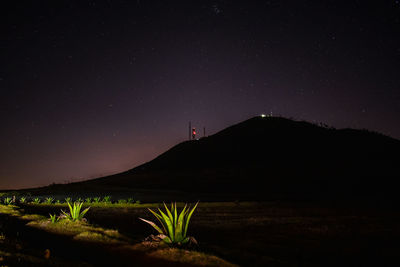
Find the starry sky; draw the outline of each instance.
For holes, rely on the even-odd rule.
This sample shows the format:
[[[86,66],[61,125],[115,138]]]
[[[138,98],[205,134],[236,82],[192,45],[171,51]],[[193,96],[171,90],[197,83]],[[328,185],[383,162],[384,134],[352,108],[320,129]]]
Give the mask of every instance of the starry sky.
[[[400,139],[400,1],[343,1],[210,1],[206,0],[180,1],[151,0],[123,1],[61,1],[0,1],[0,111],[1,124],[0,139],[0,189],[21,188],[82,180],[124,171],[152,159],[174,145],[188,138],[188,122],[201,131],[205,127],[208,134],[212,134],[226,127],[262,113],[277,115],[314,122],[322,122],[337,128],[366,128]]]

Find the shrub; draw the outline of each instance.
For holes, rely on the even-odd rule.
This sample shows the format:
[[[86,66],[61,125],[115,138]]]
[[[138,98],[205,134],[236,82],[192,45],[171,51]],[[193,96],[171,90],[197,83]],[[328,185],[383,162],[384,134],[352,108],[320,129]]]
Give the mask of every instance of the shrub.
[[[127,200],[121,199],[119,199],[118,202],[118,204],[126,204],[127,202]]]
[[[86,204],[87,203],[91,203],[92,201],[93,200],[89,197],[85,199]]]
[[[44,203],[48,204],[52,204],[52,203],[54,200],[54,198],[49,197],[45,199]]]
[[[6,199],[5,197],[3,201],[5,205],[10,205],[12,202],[12,198],[10,197],[6,197]]]
[[[107,203],[111,203],[111,196],[106,196],[103,198],[103,202]]]
[[[26,197],[21,197],[19,201],[19,202],[23,204],[24,203],[26,203]]]
[[[95,203],[99,203],[101,199],[100,197],[96,197],[94,198],[93,199],[94,204]]]
[[[53,223],[55,223],[59,221],[59,217],[58,217],[54,214],[55,215],[49,214],[50,216],[50,221]]]
[[[190,219],[192,215],[198,204],[198,201],[191,210],[186,205],[178,216],[176,204],[171,204],[171,209],[170,211],[164,202],[164,205],[167,215],[158,208],[159,214],[150,209],[148,209],[158,220],[161,224],[161,227],[157,226],[154,222],[139,218],[143,221],[151,225],[159,234],[159,236],[165,243],[173,245],[180,245],[185,244],[193,238],[187,236],[187,232]]]
[[[34,198],[33,201],[33,203],[38,204],[40,203],[40,198]]]
[[[87,208],[81,212],[81,210],[83,203],[75,202],[74,202],[72,207],[68,201],[67,203],[69,207],[70,213],[66,213],[66,212],[62,210],[62,212],[66,217],[69,220],[74,221],[78,221],[82,220],[84,216],[90,208],[90,207]]]

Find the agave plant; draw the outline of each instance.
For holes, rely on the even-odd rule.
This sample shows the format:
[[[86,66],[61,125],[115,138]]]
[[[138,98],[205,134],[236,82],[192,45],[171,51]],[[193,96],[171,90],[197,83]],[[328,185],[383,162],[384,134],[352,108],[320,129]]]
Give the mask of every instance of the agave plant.
[[[4,198],[3,202],[4,200],[4,204],[9,205],[12,203],[12,198],[11,197],[8,197]]]
[[[19,201],[21,204],[22,202],[22,204],[26,202],[26,197],[21,197]]]
[[[50,216],[50,221],[53,223],[55,223],[59,221],[59,217],[56,216],[56,214],[52,215],[53,214],[49,214]]]
[[[107,203],[111,203],[111,196],[106,196],[103,198],[103,202]]]
[[[89,207],[82,211],[81,210],[83,203],[75,202],[73,203],[73,207],[68,201],[67,203],[69,207],[70,213],[66,213],[65,211],[61,210],[68,220],[74,221],[78,221],[82,220],[84,216],[90,208],[91,207]]]
[[[49,198],[46,198],[44,202],[47,204],[52,204],[54,200],[55,199],[51,197],[47,197]]]
[[[123,199],[119,199],[118,202],[118,204],[126,204],[127,202],[127,200]]]
[[[33,201],[35,204],[39,204],[40,202],[40,198],[34,198]]]
[[[139,218],[143,221],[149,224],[159,233],[158,237],[163,241],[168,244],[175,245],[180,245],[188,243],[191,240],[195,240],[192,238],[187,236],[187,232],[189,224],[190,219],[199,202],[198,201],[192,209],[188,208],[186,204],[182,211],[178,214],[176,203],[171,203],[171,210],[164,204],[166,214],[160,209],[158,208],[159,214],[152,210],[148,209],[158,220],[161,224],[161,227],[157,226],[154,222]]]

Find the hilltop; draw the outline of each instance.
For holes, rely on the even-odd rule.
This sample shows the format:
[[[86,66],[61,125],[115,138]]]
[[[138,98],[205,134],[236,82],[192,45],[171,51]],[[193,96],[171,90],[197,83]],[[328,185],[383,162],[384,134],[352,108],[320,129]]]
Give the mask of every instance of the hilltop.
[[[202,197],[212,199],[301,199],[340,198],[395,198],[395,186],[400,175],[400,162],[398,154],[400,150],[400,141],[381,134],[363,130],[327,128],[304,121],[299,121],[278,117],[255,117],[227,128],[211,136],[178,144],[148,163],[119,174],[67,185],[54,185],[39,190],[52,191],[78,190],[115,192],[122,191],[155,193],[166,192],[173,198],[197,198]]]

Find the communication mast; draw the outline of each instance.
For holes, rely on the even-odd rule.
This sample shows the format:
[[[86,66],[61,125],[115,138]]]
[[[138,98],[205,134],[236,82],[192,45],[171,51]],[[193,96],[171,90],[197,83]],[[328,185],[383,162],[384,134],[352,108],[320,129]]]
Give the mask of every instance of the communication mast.
[[[189,127],[189,134],[188,138],[189,142],[191,140],[196,140],[196,129],[194,126],[193,128],[190,120],[188,125]],[[206,127],[203,127],[203,137],[206,137]],[[201,132],[200,133],[201,135]]]
[[[192,140],[196,140],[196,130],[193,126],[192,131]]]

